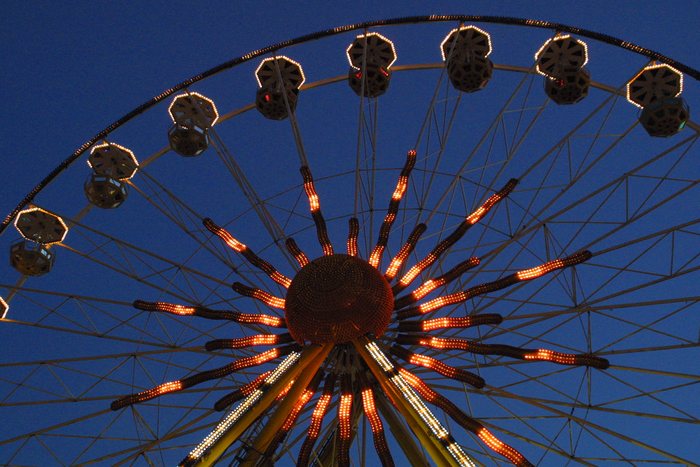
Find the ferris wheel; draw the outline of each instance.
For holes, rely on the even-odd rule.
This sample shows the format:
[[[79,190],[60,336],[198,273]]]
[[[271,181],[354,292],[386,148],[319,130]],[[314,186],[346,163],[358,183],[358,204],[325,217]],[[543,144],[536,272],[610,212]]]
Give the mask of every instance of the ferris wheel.
[[[610,462],[692,464],[697,461],[700,303],[700,257],[698,132],[684,95],[684,82],[700,80],[699,71],[652,51],[612,37],[561,24],[501,17],[438,15],[368,22],[325,30],[247,53],[164,91],[89,140],[26,195],[2,223],[2,245],[10,256],[0,282],[0,331],[12,351],[2,360],[1,413],[7,427],[0,443],[1,462],[8,465],[83,464],[156,465],[397,465],[597,465]]]

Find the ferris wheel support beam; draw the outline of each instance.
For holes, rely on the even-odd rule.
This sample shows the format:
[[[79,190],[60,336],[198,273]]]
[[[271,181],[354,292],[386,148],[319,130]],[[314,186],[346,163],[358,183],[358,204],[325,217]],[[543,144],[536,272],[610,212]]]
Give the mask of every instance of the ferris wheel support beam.
[[[294,380],[293,384],[282,402],[277,408],[275,412],[267,421],[264,427],[255,440],[252,447],[248,451],[245,459],[240,465],[246,467],[254,467],[261,455],[265,453],[272,440],[284,423],[287,417],[292,411],[301,399],[302,395],[310,383],[327,356],[333,347],[333,344],[325,344],[317,355],[304,367],[299,367],[300,377]]]
[[[405,426],[397,416],[393,408],[387,402],[383,394],[377,392],[376,403],[378,409],[387,423],[397,442],[405,454],[411,465],[427,465],[428,462],[424,454],[415,442],[409,431],[406,430]]]
[[[406,388],[400,388],[395,385],[392,378],[387,377],[387,371],[396,370],[395,377],[402,379],[395,367],[390,363],[384,354],[375,344],[365,337],[353,341],[353,345],[385,392],[397,406],[399,410],[406,420],[415,435],[428,452],[430,456],[437,465],[451,466],[474,465],[472,460],[459,449],[460,458],[456,457],[447,445],[443,444],[443,440],[450,438],[449,433],[433,418],[442,432],[443,437],[438,438],[439,434],[422,419],[426,415],[433,416],[406,382]],[[375,353],[392,366],[387,369],[376,360]],[[408,395],[423,406],[418,410],[407,400]],[[409,394],[402,393],[405,389]],[[457,445],[453,440],[451,445]]]
[[[330,346],[320,346],[314,345],[305,347],[300,353],[291,353],[266,380],[271,383],[259,394],[253,393],[238,406],[243,407],[238,418],[233,418],[229,424],[227,418],[236,412],[231,412],[224,418],[210,435],[191,453],[178,465],[185,466],[195,466],[209,467],[215,464],[225,452],[250,426],[257,418],[264,414],[275,401],[281,392],[293,381],[320,355],[326,356],[330,350]],[[297,358],[290,368],[284,368],[285,363],[291,359]],[[276,374],[277,378],[270,381]]]

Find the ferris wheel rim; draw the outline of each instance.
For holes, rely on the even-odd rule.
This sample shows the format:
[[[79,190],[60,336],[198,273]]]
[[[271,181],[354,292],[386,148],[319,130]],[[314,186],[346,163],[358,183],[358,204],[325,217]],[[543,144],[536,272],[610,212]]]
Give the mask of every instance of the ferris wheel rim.
[[[343,32],[342,30],[341,32]]]
[[[260,56],[285,48],[323,38],[356,30],[380,26],[391,26],[405,24],[444,22],[476,22],[528,27],[572,33],[625,49],[632,52],[671,66],[699,81],[700,81],[700,70],[696,69],[660,53],[627,41],[605,34],[560,23],[539,20],[500,16],[480,15],[425,15],[403,17],[381,20],[375,20],[341,26],[307,34],[252,51],[222,63],[187,79],[163,91],[135,108],[109,125],[79,146],[74,152],[59,164],[32,189],[0,223],[0,237],[19,212],[33,201],[36,196],[60,174],[77,160],[89,149],[112,132],[175,93],[214,75]]]

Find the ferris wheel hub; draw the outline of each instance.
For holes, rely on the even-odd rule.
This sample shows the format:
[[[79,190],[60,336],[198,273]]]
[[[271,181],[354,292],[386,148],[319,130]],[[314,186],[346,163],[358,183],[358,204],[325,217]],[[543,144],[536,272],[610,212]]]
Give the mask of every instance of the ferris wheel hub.
[[[393,308],[393,293],[388,283],[378,270],[362,259],[344,254],[335,254],[318,258],[304,266],[292,280],[285,301],[285,317],[289,331],[297,342],[309,341],[315,344],[348,342],[360,336],[372,333],[376,336],[382,335],[388,326]]]

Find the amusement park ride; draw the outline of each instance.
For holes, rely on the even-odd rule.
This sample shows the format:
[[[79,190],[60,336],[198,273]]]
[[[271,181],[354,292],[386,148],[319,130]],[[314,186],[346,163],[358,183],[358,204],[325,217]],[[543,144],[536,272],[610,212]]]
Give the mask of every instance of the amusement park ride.
[[[10,262],[20,278],[0,286],[3,326],[28,325],[57,338],[55,356],[40,355],[11,364],[2,395],[7,411],[28,406],[51,407],[41,424],[0,441],[7,464],[31,464],[39,446],[63,463],[208,465],[218,461],[243,465],[393,465],[405,459],[413,465],[542,464],[625,462],[693,463],[682,436],[673,446],[657,445],[653,433],[669,425],[698,431],[698,409],[686,400],[697,383],[698,269],[699,265],[697,131],[683,96],[683,79],[699,80],[698,71],[634,44],[585,30],[541,21],[491,17],[431,16],[372,22],[335,28],[251,52],[163,92],[90,140],[27,195],[2,224],[5,238],[15,229],[21,237],[9,246]],[[77,213],[53,203],[49,188],[76,177],[87,178],[78,196],[88,201]],[[164,146],[139,159],[145,133],[135,118],[147,112],[172,119],[158,134]],[[486,30],[526,34],[513,48],[530,47],[531,55],[515,63],[503,63],[494,51],[507,40]],[[601,50],[628,58],[614,62],[629,79],[603,83],[594,63]],[[247,103],[239,105],[220,80],[248,82]],[[432,37],[434,58],[398,53]],[[344,60],[320,75],[303,61]],[[349,122],[355,125],[330,148],[328,135]],[[55,378],[49,388],[38,382],[48,372]]]

